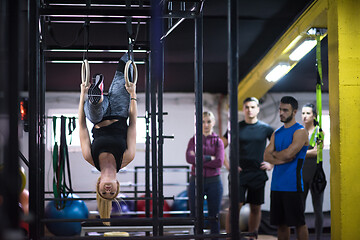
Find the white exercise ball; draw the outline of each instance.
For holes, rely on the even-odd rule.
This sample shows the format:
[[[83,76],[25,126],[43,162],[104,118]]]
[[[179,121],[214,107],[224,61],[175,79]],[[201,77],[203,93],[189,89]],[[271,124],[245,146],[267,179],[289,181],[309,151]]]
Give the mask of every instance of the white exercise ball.
[[[248,228],[248,223],[250,212],[250,208],[249,204],[244,204],[246,205],[243,205],[240,211],[239,220],[239,227],[241,231],[246,231]]]

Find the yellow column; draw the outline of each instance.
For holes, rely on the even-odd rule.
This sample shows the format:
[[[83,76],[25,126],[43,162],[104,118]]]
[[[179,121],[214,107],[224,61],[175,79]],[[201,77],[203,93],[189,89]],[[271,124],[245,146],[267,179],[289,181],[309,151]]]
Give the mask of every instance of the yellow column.
[[[329,68],[329,99],[331,126],[331,140],[330,151],[331,173],[331,239],[337,240],[346,239],[360,239],[360,124],[360,0],[329,0],[328,19],[328,46]]]

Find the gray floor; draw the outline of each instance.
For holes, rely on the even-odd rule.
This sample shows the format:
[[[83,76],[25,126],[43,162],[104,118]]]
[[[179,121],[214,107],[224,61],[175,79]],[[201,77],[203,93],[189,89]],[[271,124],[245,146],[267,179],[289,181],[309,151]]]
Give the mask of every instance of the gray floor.
[[[330,240],[331,238],[331,234],[329,233],[323,233],[321,240]],[[316,235],[311,233],[309,235],[309,240],[316,240]],[[296,240],[296,237],[293,235],[291,238],[291,240]]]

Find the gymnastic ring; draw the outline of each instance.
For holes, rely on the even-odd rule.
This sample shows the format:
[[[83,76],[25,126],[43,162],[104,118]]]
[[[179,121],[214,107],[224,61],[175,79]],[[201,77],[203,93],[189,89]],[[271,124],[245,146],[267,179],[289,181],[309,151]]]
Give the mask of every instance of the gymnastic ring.
[[[90,82],[90,68],[89,63],[87,59],[84,59],[82,63],[81,69],[81,73],[82,83],[85,83],[85,87],[89,86]]]
[[[137,67],[134,61],[130,60],[128,60],[125,66],[124,75],[125,81],[128,87],[129,85],[129,81],[128,74],[130,63],[133,67],[134,71],[133,79],[133,83],[136,85],[138,78],[138,72]]]

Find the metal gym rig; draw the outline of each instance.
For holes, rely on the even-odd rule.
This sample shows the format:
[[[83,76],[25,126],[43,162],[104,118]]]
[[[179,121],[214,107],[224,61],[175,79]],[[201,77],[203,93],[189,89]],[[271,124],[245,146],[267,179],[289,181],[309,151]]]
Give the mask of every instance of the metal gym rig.
[[[5,170],[0,179],[16,183],[19,161],[14,161],[14,156],[18,156],[19,147],[18,140],[18,119],[19,86],[23,77],[28,81],[29,109],[29,174],[30,212],[34,213],[29,230],[29,239],[57,239],[57,237],[44,237],[44,224],[47,220],[43,218],[44,214],[44,169],[45,135],[44,131],[46,119],[45,113],[46,63],[52,60],[46,55],[50,49],[45,40],[45,25],[51,22],[68,22],[81,21],[90,24],[94,21],[101,25],[112,22],[138,24],[146,24],[151,37],[145,46],[146,89],[145,96],[147,130],[151,127],[151,136],[147,136],[145,165],[146,173],[146,198],[150,198],[152,192],[152,218],[132,219],[135,224],[152,226],[153,236],[135,237],[131,239],[202,239],[212,237],[238,239],[242,236],[253,234],[239,232],[238,203],[237,191],[238,185],[237,161],[238,149],[237,143],[238,135],[237,115],[238,107],[237,95],[238,75],[238,53],[237,0],[228,0],[228,81],[230,112],[230,161],[231,167],[230,176],[232,184],[230,188],[232,210],[231,215],[231,235],[203,235],[204,219],[202,198],[196,197],[197,210],[195,218],[175,218],[169,219],[163,218],[163,144],[165,136],[163,136],[163,113],[164,54],[163,43],[171,32],[186,19],[194,20],[195,27],[194,52],[196,123],[196,157],[197,165],[196,172],[197,196],[203,196],[202,151],[202,104],[203,82],[203,15],[202,8],[205,0],[193,0],[189,1],[171,0],[134,1],[126,0],[91,1],[49,0],[29,1],[27,7],[27,21],[20,21],[18,15],[21,11],[21,1],[5,0],[1,12],[1,42],[2,49],[5,53],[2,58],[5,63],[0,70],[5,80],[1,88],[4,100],[1,110],[5,117],[4,124],[9,128],[9,134],[1,147],[5,150],[1,155]],[[18,200],[17,192],[10,188],[0,187],[4,200],[0,214],[3,221],[0,225],[0,236],[10,239],[17,239],[19,216],[16,209]],[[164,226],[171,225],[171,221],[194,225],[195,234],[184,236],[163,236]],[[28,30],[28,55],[20,58],[28,60],[28,76],[23,70],[16,67],[21,53],[20,46],[20,32],[26,26]],[[150,192],[150,168],[152,176],[152,188]],[[148,215],[150,206],[148,201],[146,205]],[[167,32],[164,31],[165,20],[167,24]],[[136,52],[136,43],[131,51]],[[82,239],[95,237],[78,237]],[[140,20],[137,23],[130,19]]]

